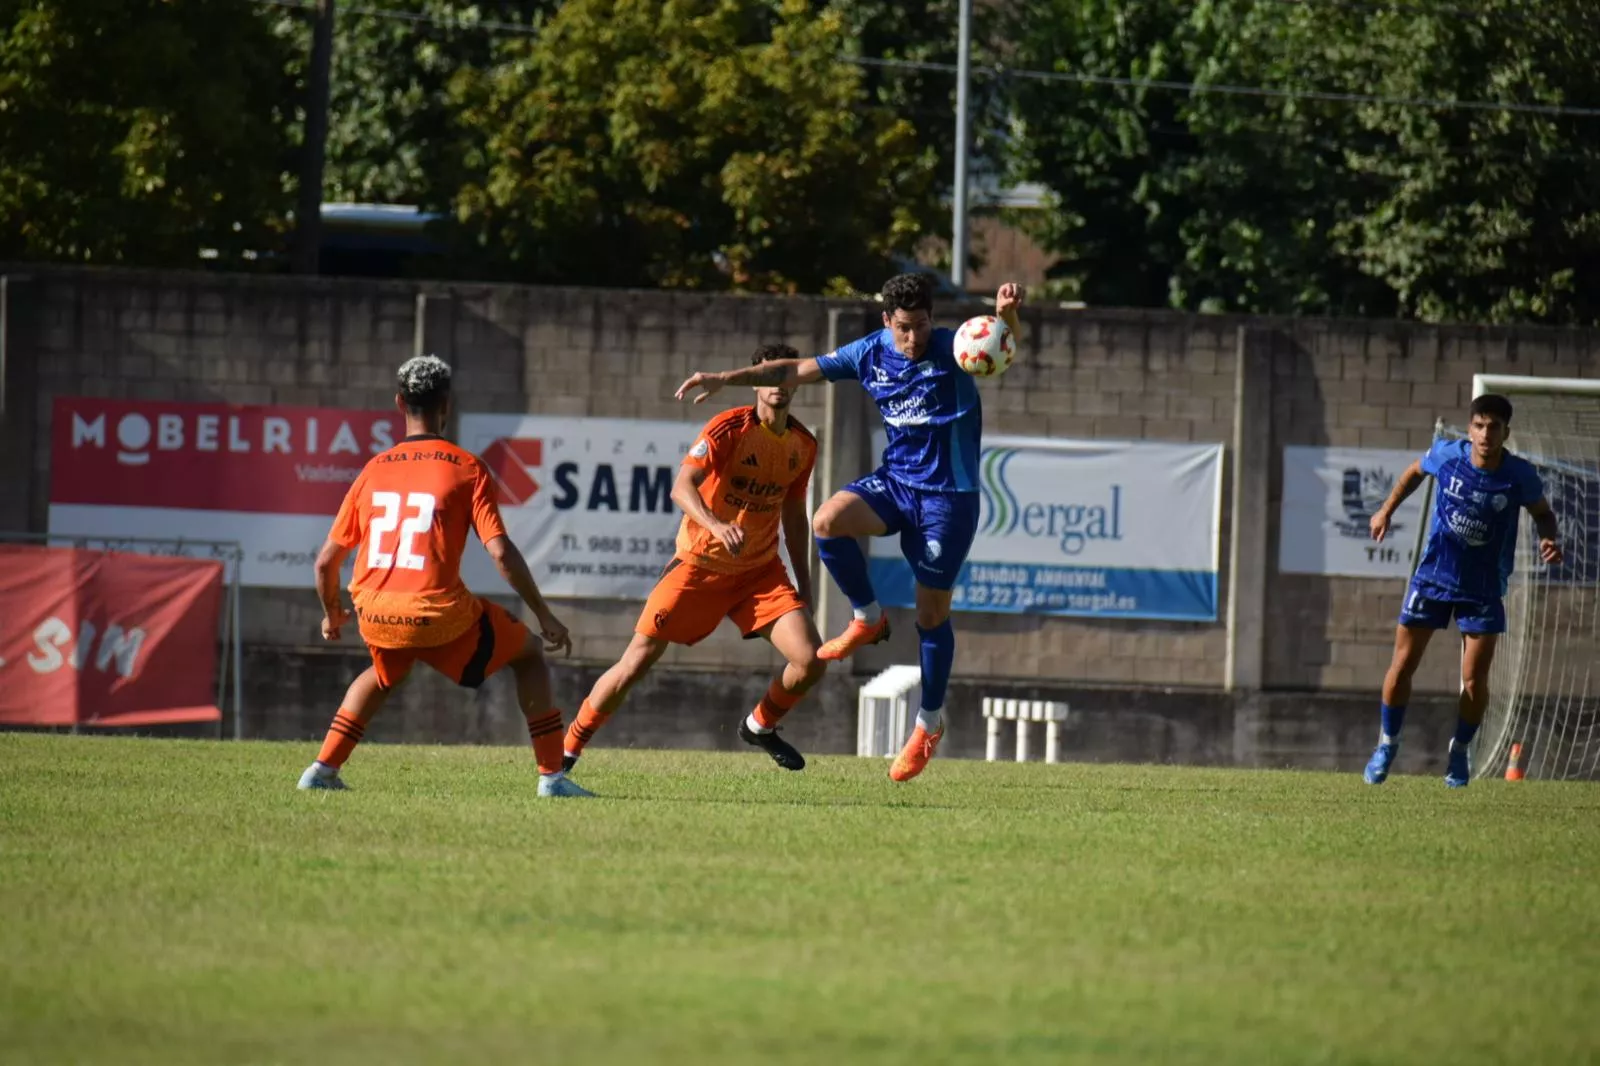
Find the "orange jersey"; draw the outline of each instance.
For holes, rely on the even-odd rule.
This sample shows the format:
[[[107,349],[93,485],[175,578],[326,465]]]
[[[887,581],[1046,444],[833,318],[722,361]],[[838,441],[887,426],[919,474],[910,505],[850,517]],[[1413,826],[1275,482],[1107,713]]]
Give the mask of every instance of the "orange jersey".
[[[469,528],[485,543],[506,533],[489,473],[477,457],[441,437],[420,435],[407,438],[370,460],[351,486],[335,519],[329,538],[346,548],[358,548],[350,590],[365,642],[386,648],[435,647],[456,639],[476,622],[483,607],[462,582],[459,570]]]
[[[804,499],[817,452],[817,440],[799,421],[791,417],[783,434],[775,433],[761,423],[753,406],[727,410],[707,423],[684,461],[708,472],[698,488],[703,502],[718,519],[741,526],[746,537],[739,556],[731,556],[718,539],[693,519],[685,515],[677,537],[677,555],[696,566],[729,574],[757,569],[777,556],[782,507],[786,500]]]

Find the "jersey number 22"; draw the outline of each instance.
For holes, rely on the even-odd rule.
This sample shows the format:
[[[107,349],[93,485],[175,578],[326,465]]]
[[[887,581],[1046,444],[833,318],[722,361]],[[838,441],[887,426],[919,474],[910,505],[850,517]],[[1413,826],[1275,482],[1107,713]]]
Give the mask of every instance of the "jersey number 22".
[[[417,492],[407,493],[402,504],[402,496],[396,492],[376,491],[371,496],[372,516],[369,527],[368,569],[388,570],[397,567],[410,570],[422,570],[427,559],[414,551],[416,537],[429,531],[437,502],[432,494]],[[393,553],[382,551],[385,536],[398,527],[399,534]],[[407,516],[403,513],[407,511],[415,512]]]

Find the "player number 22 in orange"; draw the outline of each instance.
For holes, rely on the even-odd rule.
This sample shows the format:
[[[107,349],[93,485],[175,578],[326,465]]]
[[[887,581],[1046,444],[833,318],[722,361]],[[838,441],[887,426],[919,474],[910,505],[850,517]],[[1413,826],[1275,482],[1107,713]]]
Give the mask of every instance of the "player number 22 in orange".
[[[384,570],[397,568],[422,571],[426,558],[414,551],[415,539],[430,529],[436,504],[433,494],[418,492],[408,493],[403,499],[397,492],[375,491],[371,495],[372,516],[369,528],[368,568]],[[385,536],[398,527],[399,534],[392,553],[383,551]]]

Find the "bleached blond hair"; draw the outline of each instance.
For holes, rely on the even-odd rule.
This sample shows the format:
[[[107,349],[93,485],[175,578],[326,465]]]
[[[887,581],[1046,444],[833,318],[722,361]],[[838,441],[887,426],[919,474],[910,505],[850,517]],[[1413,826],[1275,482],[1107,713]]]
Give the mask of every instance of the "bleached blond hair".
[[[418,411],[434,411],[450,392],[452,371],[449,365],[439,357],[430,354],[413,357],[400,366],[397,375],[398,388],[407,406]]]

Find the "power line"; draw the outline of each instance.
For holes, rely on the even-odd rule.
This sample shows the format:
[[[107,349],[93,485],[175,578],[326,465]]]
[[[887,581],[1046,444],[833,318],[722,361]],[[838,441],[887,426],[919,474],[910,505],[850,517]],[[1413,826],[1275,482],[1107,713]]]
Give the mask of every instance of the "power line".
[[[1229,95],[1345,103],[1374,104],[1442,110],[1466,110],[1547,115],[1566,117],[1600,117],[1600,108],[1511,103],[1477,100],[1455,101],[1415,97],[1397,97],[1363,94],[1204,83],[1009,68],[997,65],[974,65],[971,70],[995,77],[1183,92],[1199,95]],[[955,64],[911,60],[840,56],[842,61],[862,66],[930,70],[955,73]]]
[[[1549,22],[1549,15],[1540,16],[1537,12],[1518,10],[1493,10],[1482,7],[1470,7],[1451,4],[1428,4],[1409,2],[1405,0],[1258,0],[1280,5],[1310,9],[1327,8],[1358,10],[1387,14],[1392,13],[1467,19],[1483,19],[1491,21]]]
[[[410,12],[392,9],[342,5],[338,9],[339,15],[375,18],[418,24],[429,24],[449,29],[529,36],[536,36],[541,32],[538,28],[516,23],[491,20],[464,20],[447,18],[418,12]],[[309,0],[249,0],[258,5],[279,7],[296,10],[313,10],[316,5]]]
[[[1369,104],[1438,110],[1459,110],[1495,113],[1532,114],[1559,117],[1600,117],[1600,108],[1474,100],[1452,100],[1250,86],[1037,70],[975,64],[970,68],[974,74],[1031,81],[1095,85],[1187,93],[1193,95],[1223,95],[1354,104]],[[471,31],[536,36],[542,31],[535,27],[499,21],[462,21],[421,13],[358,6],[339,8],[342,14],[387,19]],[[909,69],[956,74],[959,68],[953,63],[840,55],[839,60],[853,65],[891,69]],[[1379,0],[1272,0],[1304,7],[1318,1],[1346,6],[1378,6]],[[309,10],[310,0],[250,0],[259,5]],[[1466,12],[1461,8],[1432,8],[1428,11]],[[1418,7],[1395,3],[1395,7]]]

